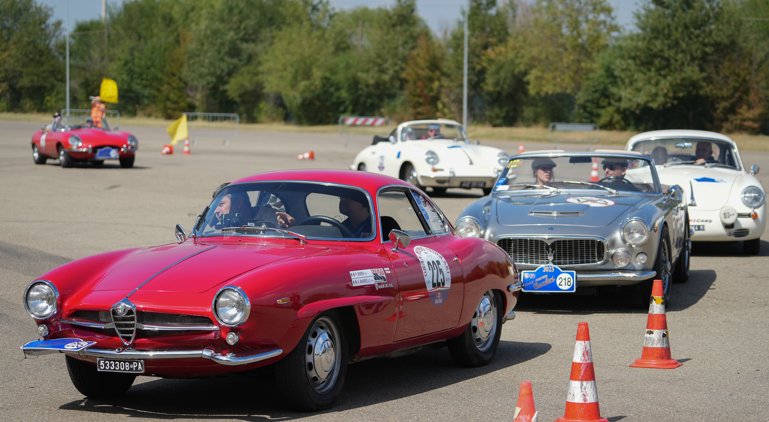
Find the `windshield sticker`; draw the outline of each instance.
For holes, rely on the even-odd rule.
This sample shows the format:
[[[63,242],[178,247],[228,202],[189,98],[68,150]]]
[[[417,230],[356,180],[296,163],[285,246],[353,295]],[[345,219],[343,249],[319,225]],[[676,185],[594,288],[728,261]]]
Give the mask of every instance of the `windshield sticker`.
[[[700,177],[702,178],[698,178],[694,179],[695,181],[703,183],[728,183],[726,180],[722,179],[717,179],[705,177]]]
[[[615,205],[614,201],[603,198],[591,197],[570,197],[565,200],[570,203],[583,204],[587,205],[591,207],[607,207]]]
[[[351,285],[354,287],[369,285],[375,285],[378,283],[387,283],[386,273],[390,273],[389,268],[385,269],[381,268],[376,268],[374,269],[369,269],[353,271],[350,271]]]
[[[415,246],[414,252],[421,265],[424,279],[428,294],[433,304],[437,306],[441,305],[448,297],[450,291],[451,281],[451,271],[447,261],[444,257],[434,250],[420,246]]]
[[[508,168],[513,168],[517,167],[520,162],[520,160],[515,160],[508,162],[507,167]]]

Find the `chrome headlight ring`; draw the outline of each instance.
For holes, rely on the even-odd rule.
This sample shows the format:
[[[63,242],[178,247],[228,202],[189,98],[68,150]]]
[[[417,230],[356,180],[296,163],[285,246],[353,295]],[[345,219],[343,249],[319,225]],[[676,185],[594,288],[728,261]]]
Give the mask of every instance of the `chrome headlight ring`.
[[[640,219],[631,219],[623,226],[622,233],[623,240],[629,244],[635,246],[641,245],[647,241],[649,237],[648,225]]]
[[[55,286],[49,280],[37,280],[29,284],[25,290],[23,296],[23,302],[26,310],[31,317],[38,320],[43,320],[48,318],[55,314],[58,308],[59,298],[59,293]]]
[[[68,140],[69,144],[73,147],[77,148],[81,146],[82,146],[82,140],[76,135],[71,135]]]
[[[435,165],[439,163],[440,161],[439,157],[437,153],[431,150],[428,150],[425,154],[425,160],[427,163],[431,165]]]
[[[479,221],[475,218],[471,216],[466,216],[461,218],[457,221],[456,230],[457,234],[461,237],[465,238],[470,237],[481,237],[481,227]]]
[[[247,295],[240,287],[234,286],[225,286],[218,291],[214,297],[212,304],[212,311],[217,321],[222,325],[229,327],[235,327],[244,323],[249,317],[251,305]]]
[[[765,200],[765,194],[761,189],[756,186],[749,186],[742,190],[741,199],[743,203],[747,206],[751,208],[757,208],[763,205]]]

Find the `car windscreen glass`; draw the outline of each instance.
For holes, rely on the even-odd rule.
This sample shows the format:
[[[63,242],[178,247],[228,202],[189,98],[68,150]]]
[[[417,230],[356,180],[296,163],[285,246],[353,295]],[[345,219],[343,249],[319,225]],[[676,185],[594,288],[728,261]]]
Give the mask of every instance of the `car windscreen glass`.
[[[741,166],[734,147],[729,142],[709,139],[683,138],[666,138],[662,139],[651,139],[638,142],[633,145],[633,149],[653,159],[656,165],[662,165],[666,167],[681,165],[705,165],[729,168],[741,170]]]
[[[417,123],[406,126],[401,129],[401,142],[416,140],[441,139],[453,139],[464,142],[468,139],[464,130],[461,125],[442,123]]]
[[[495,191],[517,191],[540,190],[544,193],[556,194],[570,189],[594,189],[609,193],[659,193],[660,189],[656,181],[649,160],[645,158],[631,158],[597,154],[593,156],[527,157],[514,159],[508,162],[496,183]]]
[[[350,186],[294,182],[264,182],[230,185],[223,189],[212,202],[199,232],[200,236],[230,236],[291,237],[293,232],[309,239],[370,240],[374,235],[375,230],[371,216],[371,199],[365,191]]]

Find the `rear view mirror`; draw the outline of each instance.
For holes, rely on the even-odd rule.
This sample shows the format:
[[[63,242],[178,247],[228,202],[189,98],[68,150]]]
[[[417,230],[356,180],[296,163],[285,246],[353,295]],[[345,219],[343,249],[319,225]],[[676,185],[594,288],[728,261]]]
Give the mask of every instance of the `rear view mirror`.
[[[674,146],[679,149],[687,149],[692,148],[692,143],[683,141],[685,142],[682,142],[678,143]]]
[[[397,251],[400,248],[406,248],[410,243],[412,239],[410,235],[406,232],[398,229],[392,229],[389,234],[389,240],[393,242],[394,246],[392,249],[393,252]]]
[[[396,139],[394,135],[390,135],[388,139],[391,143],[395,144],[396,143]]]

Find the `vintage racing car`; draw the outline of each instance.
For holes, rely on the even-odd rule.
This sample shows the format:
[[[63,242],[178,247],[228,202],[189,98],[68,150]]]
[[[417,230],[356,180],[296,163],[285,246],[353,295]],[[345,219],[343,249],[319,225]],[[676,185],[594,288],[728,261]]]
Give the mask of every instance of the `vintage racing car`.
[[[647,307],[654,279],[662,279],[666,299],[670,299],[670,280],[685,281],[689,276],[690,249],[687,208],[679,186],[662,187],[650,158],[622,151],[598,150],[594,152],[574,152],[554,151],[525,153],[512,157],[496,183],[493,193],[470,204],[460,215],[456,224],[457,233],[465,237],[480,237],[498,245],[508,252],[522,273],[523,292],[542,293],[591,293],[598,289],[639,288],[641,303]],[[597,165],[606,169],[598,176]]]
[[[690,224],[694,231],[692,242],[706,241],[713,242],[743,241],[743,252],[749,255],[757,255],[760,250],[760,239],[766,228],[765,188],[755,175],[760,169],[754,164],[747,173],[735,142],[726,136],[713,132],[690,130],[665,130],[642,133],[631,138],[625,148],[653,157],[662,183],[681,185],[689,210]]]
[[[499,149],[470,142],[462,125],[452,120],[439,119],[411,121],[400,124],[386,139],[375,135],[373,144],[360,151],[350,169],[389,175],[406,181],[420,188],[431,187],[435,194],[444,194],[447,188],[481,188],[488,196],[496,178],[502,170],[509,157],[507,153]]]
[[[183,378],[249,371],[272,364],[280,392],[295,409],[316,410],[329,407],[343,386],[348,362],[445,346],[458,364],[472,367],[489,363],[499,344],[502,323],[515,317],[513,310],[521,287],[514,263],[502,249],[483,240],[459,237],[444,215],[426,195],[409,184],[390,177],[343,170],[269,172],[242,179],[215,190],[213,202],[200,214],[189,237],[177,226],[178,243],[112,252],[77,260],[53,270],[30,283],[23,295],[24,306],[36,323],[40,339],[22,346],[25,356],[64,352],[71,380],[80,392],[91,398],[116,397],[129,389],[137,375]]]
[[[35,133],[32,138],[31,143],[34,164],[45,164],[48,159],[58,159],[62,167],[72,167],[75,163],[88,161],[98,166],[103,165],[105,160],[119,160],[120,166],[124,168],[129,168],[133,167],[138,146],[138,139],[128,132],[120,131],[111,131],[106,119],[102,120],[102,128],[94,126],[89,118],[76,124],[68,125],[55,122]]]

